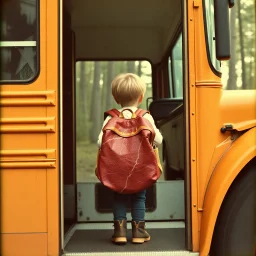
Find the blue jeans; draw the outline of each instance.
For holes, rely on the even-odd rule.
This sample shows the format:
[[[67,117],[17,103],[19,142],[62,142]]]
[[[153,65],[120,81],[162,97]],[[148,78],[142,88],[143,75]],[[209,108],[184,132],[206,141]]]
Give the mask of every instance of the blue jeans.
[[[113,206],[114,220],[127,220],[126,215],[126,203],[130,196],[131,202],[131,209],[132,221],[136,221],[137,223],[140,221],[144,221],[145,213],[145,212],[146,190],[143,190],[139,192],[131,195],[121,194],[114,192],[114,204]]]

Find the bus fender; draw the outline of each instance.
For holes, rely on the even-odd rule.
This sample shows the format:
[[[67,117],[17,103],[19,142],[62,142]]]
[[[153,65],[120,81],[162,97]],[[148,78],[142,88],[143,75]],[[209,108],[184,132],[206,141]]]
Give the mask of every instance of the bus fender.
[[[256,155],[256,126],[246,132],[235,141],[232,145],[229,150],[222,159],[216,166],[207,187],[205,196],[204,200],[202,218],[201,224],[200,241],[200,255],[204,256],[209,254],[211,243],[215,225],[221,205],[228,190],[232,183],[240,172],[250,160],[252,160]]]

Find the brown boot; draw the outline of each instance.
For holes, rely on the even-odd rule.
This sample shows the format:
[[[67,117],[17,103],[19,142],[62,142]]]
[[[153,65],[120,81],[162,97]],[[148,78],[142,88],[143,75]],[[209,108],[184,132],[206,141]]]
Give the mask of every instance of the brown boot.
[[[150,240],[150,236],[145,229],[145,222],[143,221],[138,222],[138,224],[134,221],[132,221],[132,243],[143,243]]]
[[[121,220],[123,221],[116,220],[118,221],[114,221],[114,233],[112,237],[112,242],[120,244],[126,243],[127,242],[126,233],[127,229],[126,220]]]

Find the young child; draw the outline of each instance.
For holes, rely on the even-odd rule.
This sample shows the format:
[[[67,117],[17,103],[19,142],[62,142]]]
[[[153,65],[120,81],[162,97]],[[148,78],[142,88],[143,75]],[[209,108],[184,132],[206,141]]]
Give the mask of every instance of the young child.
[[[113,207],[114,223],[114,234],[112,237],[112,241],[116,243],[127,243],[126,232],[126,220],[127,222],[126,213],[126,205],[127,197],[130,196],[131,200],[132,210],[131,208],[132,222],[132,243],[143,243],[150,240],[150,236],[145,229],[145,220],[144,222],[145,212],[146,189],[135,194],[130,195],[120,194],[114,192],[114,203]],[[142,101],[146,90],[146,86],[142,79],[136,75],[131,73],[127,73],[125,74],[121,74],[114,78],[111,85],[112,87],[112,94],[116,102],[123,107],[118,111],[122,111],[125,107],[135,112]],[[162,142],[162,135],[156,127],[152,116],[148,113],[142,116],[150,121],[155,131],[155,137],[154,142],[155,146],[159,146]],[[123,112],[125,119],[131,119],[132,113],[128,110]],[[98,146],[101,147],[103,133],[101,130],[98,140]],[[103,128],[111,118],[111,116],[108,116],[103,123]]]

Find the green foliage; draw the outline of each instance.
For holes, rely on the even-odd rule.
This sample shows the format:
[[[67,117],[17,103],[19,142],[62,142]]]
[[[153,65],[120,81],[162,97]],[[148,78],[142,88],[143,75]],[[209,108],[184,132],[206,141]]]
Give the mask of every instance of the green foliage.
[[[93,181],[93,182],[97,181],[97,177],[95,175],[95,171],[97,155],[97,151],[98,149],[96,144],[95,143],[91,143],[88,141],[78,141],[76,145],[76,155],[77,175],[77,181],[81,182],[82,181]]]
[[[230,12],[235,12],[235,24],[231,23],[230,27],[231,29],[231,45],[233,44],[235,46],[232,51],[230,60],[222,63],[223,77],[224,88],[229,89],[256,89],[256,81],[255,58],[256,50],[255,29],[256,25],[255,20],[255,0],[237,0],[235,3],[235,8],[230,9]],[[234,65],[230,65],[233,61]],[[233,84],[230,84],[231,79]]]

